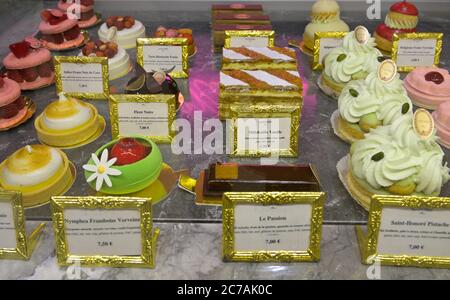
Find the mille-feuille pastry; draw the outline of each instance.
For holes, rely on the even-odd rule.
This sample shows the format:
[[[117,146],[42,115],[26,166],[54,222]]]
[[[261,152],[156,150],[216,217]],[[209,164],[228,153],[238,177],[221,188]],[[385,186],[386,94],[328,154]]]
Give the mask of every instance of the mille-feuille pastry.
[[[408,93],[414,104],[420,107],[435,110],[442,103],[450,100],[450,75],[448,71],[444,69],[435,67],[417,67],[407,75],[404,81],[404,85]]]
[[[316,32],[348,32],[349,28],[347,24],[340,19],[340,8],[338,4],[335,0],[318,0],[312,5],[311,17],[311,21],[305,28],[303,36],[303,40],[305,45],[307,49],[313,50],[314,46],[314,40]]]
[[[213,27],[213,36],[214,52],[221,52],[224,46],[225,42],[225,31],[250,31],[254,30],[263,31],[272,31],[273,29],[272,25],[268,24],[266,25],[259,25],[239,24],[214,24]]]
[[[419,21],[418,17],[419,13],[418,9],[411,3],[406,1],[402,1],[393,4],[390,8],[390,10],[386,16],[384,23],[381,23],[376,29],[374,35],[378,48],[387,52],[391,52],[392,48],[392,43],[394,34],[411,33],[416,32],[416,28]]]
[[[277,104],[296,103],[301,105],[302,101],[302,92],[303,90],[302,81],[298,71],[290,70],[222,70],[220,74],[219,114],[220,119],[226,119],[230,117],[230,108],[232,104],[242,104],[246,105],[267,103],[270,104]]]
[[[436,140],[435,130],[427,137],[420,137],[414,129],[412,115],[407,114],[397,119],[390,125],[379,127],[370,131],[363,139],[353,143],[350,150],[349,169],[347,177],[348,187],[351,193],[361,205],[368,209],[370,205],[371,196],[375,194],[380,195],[400,195],[439,196],[442,187],[449,179],[449,169],[443,152]]]
[[[380,62],[381,53],[375,46],[374,38],[371,37],[366,28],[358,26],[354,31],[350,32],[345,36],[341,47],[333,49],[324,59],[324,69],[320,79],[320,83],[324,92],[332,96],[338,97],[346,84],[352,80],[363,79],[369,74],[376,71]]]
[[[233,48],[223,48],[222,70],[259,70],[272,69],[293,70],[297,70],[297,59],[295,50],[285,47],[237,47]]]
[[[263,13],[263,8],[261,4],[257,4],[237,3],[234,3],[230,4],[213,4],[212,7],[212,15],[213,19],[214,17],[217,13],[240,13],[259,12]]]
[[[265,14],[258,12],[250,12],[246,13],[216,13],[212,21],[212,25],[221,24],[230,24],[251,25],[269,25],[271,24],[269,16]]]
[[[70,162],[65,153],[60,150],[44,145],[28,145],[16,151],[4,161],[0,165],[0,185],[4,190],[21,192],[23,201],[25,207],[30,207],[46,203],[50,200],[50,197],[60,195],[68,189],[73,181],[73,175],[71,171]]]

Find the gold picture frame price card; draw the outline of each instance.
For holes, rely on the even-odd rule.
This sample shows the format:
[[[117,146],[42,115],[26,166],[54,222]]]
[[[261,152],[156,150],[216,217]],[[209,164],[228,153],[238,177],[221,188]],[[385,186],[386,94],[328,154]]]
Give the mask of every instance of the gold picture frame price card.
[[[109,73],[108,58],[104,57],[67,56],[55,56],[54,58],[56,85],[57,94],[64,92],[67,96],[71,97],[89,99],[93,100],[97,99],[106,100],[110,93],[109,78]]]
[[[314,37],[313,60],[313,70],[323,70],[323,60],[326,55],[332,50],[342,45],[343,39],[348,32],[316,32]]]
[[[115,197],[52,197],[51,204],[52,219],[56,243],[56,253],[59,266],[69,266],[77,263],[82,266],[109,267],[131,267],[154,268],[157,245],[157,239],[159,235],[159,229],[153,229],[152,212],[152,204],[151,199],[145,198]]]
[[[225,48],[238,47],[274,47],[275,31],[269,30],[240,30],[236,31],[230,30],[232,31],[225,31],[225,39],[224,46]]]
[[[189,59],[188,38],[137,38],[137,61],[147,72],[158,71],[165,71],[174,69],[168,74],[174,78],[189,78]]]
[[[29,260],[38,242],[45,224],[43,223],[38,226],[28,237],[26,233],[25,215],[22,200],[21,193],[17,192],[0,191],[0,259]]]
[[[392,54],[392,58],[396,63],[400,72],[409,72],[418,67],[424,67],[439,66],[440,58],[442,52],[443,40],[443,33],[405,33],[403,34],[394,34],[393,39]]]
[[[320,250],[323,215],[323,207],[326,195],[322,192],[250,192],[240,193],[224,193],[223,200],[223,261],[254,262],[308,262],[320,260]]]
[[[298,156],[298,133],[300,125],[301,103],[290,103],[292,104],[252,105],[248,105],[234,104],[230,106],[230,113],[231,118],[229,134],[229,141],[232,146],[230,156],[235,157],[267,157],[271,156],[288,157],[294,157]]]
[[[434,197],[374,195],[371,201],[368,224],[366,234],[360,226],[356,227],[357,236],[363,263],[368,264],[379,263],[383,265],[404,266],[434,268],[450,268],[450,198]]]
[[[176,118],[176,99],[175,95],[164,94],[148,95],[120,94],[110,95],[109,107],[110,105],[110,116],[113,140],[125,136],[136,135],[140,135],[148,137],[156,143],[170,143],[176,134],[174,127],[174,122]]]

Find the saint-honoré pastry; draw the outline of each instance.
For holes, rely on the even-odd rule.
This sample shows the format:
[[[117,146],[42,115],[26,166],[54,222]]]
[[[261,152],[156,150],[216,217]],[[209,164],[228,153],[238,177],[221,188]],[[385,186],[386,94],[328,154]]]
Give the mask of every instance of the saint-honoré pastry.
[[[17,191],[21,192],[25,208],[47,202],[51,196],[56,196],[60,195],[67,190],[73,180],[70,168],[70,163],[65,153],[57,149],[44,145],[28,145],[18,150],[0,164],[0,185],[4,190]]]
[[[297,59],[295,51],[286,47],[237,47],[233,48],[223,48],[222,70],[231,70],[236,69],[255,70],[274,69],[297,70]]]
[[[147,72],[138,64],[136,64],[135,69],[136,75],[130,80],[125,88],[126,94],[171,94],[175,95],[176,101],[176,108],[178,109],[184,102],[184,98],[180,91],[176,82],[169,74],[171,70],[158,71],[152,72]]]
[[[80,55],[88,56],[101,57],[108,57],[109,73],[110,81],[124,76],[130,71],[131,67],[131,62],[128,54],[122,47],[118,47],[117,43],[113,42],[104,42],[99,40],[97,41],[90,41],[84,46]]]
[[[432,114],[437,132],[438,138],[438,143],[450,150],[450,100],[447,101],[443,102],[438,106],[437,110],[432,113]]]
[[[305,45],[307,49],[313,50],[314,46],[314,38],[316,32],[348,32],[349,28],[347,24],[340,19],[340,8],[338,4],[335,0],[318,0],[312,5],[311,18],[311,22],[305,27],[305,31],[303,35],[303,40]]]
[[[54,82],[54,71],[52,57],[50,51],[42,47],[41,43],[36,39],[30,37],[19,43],[11,44],[9,47],[11,51],[3,60],[3,64],[6,69],[7,77],[17,82],[22,90],[31,90],[50,85]]]
[[[350,81],[344,88],[338,100],[339,115],[337,128],[340,134],[348,141],[360,140],[364,138],[364,134],[379,126],[392,124],[396,120],[403,115],[407,114],[412,115],[412,104],[404,89],[403,84],[399,74],[393,71],[387,79],[381,78],[380,70],[387,64],[392,64],[395,68],[395,63],[389,60],[381,63],[378,72],[372,72],[364,79]]]
[[[94,7],[95,1],[93,0],[80,0],[76,1],[70,0],[60,0],[58,3],[58,8],[62,11],[66,13],[70,12],[71,13],[79,12],[80,16],[78,20],[78,24],[80,28],[86,28],[94,25],[98,20],[97,16],[94,11]]]
[[[230,104],[256,104],[267,103],[272,104],[301,103],[303,87],[301,78],[297,70],[222,70],[220,74],[219,114],[220,119],[227,119],[230,115]]]
[[[99,37],[103,42],[113,41],[117,43],[121,47],[125,49],[136,48],[136,39],[145,37],[145,28],[143,24],[139,21],[130,16],[110,16],[104,24],[102,24],[98,32]]]
[[[152,184],[158,177],[161,171],[163,162],[160,150],[154,142],[144,137],[136,136],[118,139],[103,146],[94,153],[88,163],[83,166],[85,177],[90,186],[97,191],[107,194],[128,194],[140,191]]]
[[[193,55],[195,53],[196,49],[195,43],[194,41],[192,29],[188,28],[184,28],[176,29],[172,28],[168,29],[162,26],[159,26],[155,32],[154,37],[157,38],[186,38],[188,41],[188,48],[189,56]]]
[[[57,51],[80,46],[84,41],[84,37],[79,27],[76,19],[69,19],[66,13],[64,13],[57,9],[47,10],[49,9],[41,11],[41,18],[42,20],[39,26],[39,30],[42,36],[41,38],[44,42],[44,44],[48,49]]]
[[[389,11],[385,19],[385,22],[380,24],[376,29],[374,34],[378,48],[391,53],[392,47],[393,34],[409,33],[416,32],[416,27],[419,21],[418,17],[419,13],[418,9],[411,3],[406,1],[402,1],[396,3],[391,6]]]
[[[433,67],[418,67],[407,75],[404,81],[404,85],[410,97],[415,105],[429,109],[435,110],[442,103],[450,99],[450,75],[448,71],[444,69]]]
[[[434,129],[428,137],[420,137],[413,127],[413,115],[407,114],[396,119],[391,125],[379,127],[366,134],[364,139],[355,142],[351,145],[349,162],[348,185],[351,193],[361,205],[367,208],[370,206],[370,199],[373,194],[398,195],[439,196],[442,186],[450,179],[449,171],[442,149],[437,143]]]
[[[382,55],[379,50],[375,48],[375,43],[374,38],[371,38],[366,28],[358,26],[354,31],[350,32],[344,37],[342,47],[333,49],[324,59],[324,69],[321,76],[321,85],[331,90],[330,94],[338,96],[346,84],[352,80],[359,79],[364,79],[368,74],[376,71],[380,62],[379,59]]]
[[[35,126],[38,137],[42,143],[52,146],[59,147],[65,147],[78,144],[92,137],[99,129],[100,124],[99,117],[96,107],[90,104],[74,98],[66,98],[61,92],[59,100],[54,101],[47,106],[42,114],[37,117],[35,121]]]
[[[27,106],[25,98],[21,95],[21,91],[18,83],[10,79],[6,78],[0,77],[0,130],[4,129],[9,128],[19,123],[24,119],[27,114]]]

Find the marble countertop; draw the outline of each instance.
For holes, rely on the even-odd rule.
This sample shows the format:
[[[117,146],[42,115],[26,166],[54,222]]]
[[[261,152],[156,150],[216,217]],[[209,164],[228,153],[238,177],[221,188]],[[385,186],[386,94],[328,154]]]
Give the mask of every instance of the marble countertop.
[[[369,279],[450,279],[450,270],[440,269],[425,269],[406,267],[402,268],[383,266],[376,270],[360,263],[360,256],[354,226],[348,225],[324,225],[321,252],[321,260],[316,263],[224,263],[221,258],[222,252],[221,224],[175,223],[153,223],[161,231],[158,243],[156,258],[156,267],[152,269],[88,268],[59,267],[55,256],[53,231],[50,223],[47,223],[42,237],[30,261],[0,261],[0,279],[137,279],[177,279],[182,280],[205,279],[232,279],[237,280],[256,279],[352,279],[356,280]],[[27,227],[37,226],[39,222],[28,222]]]

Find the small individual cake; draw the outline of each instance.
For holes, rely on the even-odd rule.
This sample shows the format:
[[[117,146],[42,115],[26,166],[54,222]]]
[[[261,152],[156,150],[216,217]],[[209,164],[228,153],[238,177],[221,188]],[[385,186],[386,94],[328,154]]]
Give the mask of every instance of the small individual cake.
[[[86,103],[74,98],[67,98],[61,93],[59,99],[49,104],[41,115],[36,118],[35,125],[38,137],[41,142],[51,146],[60,147],[67,147],[72,145],[76,145],[92,137],[99,129],[100,124],[99,117],[96,107],[88,103]]]
[[[359,26],[349,33],[344,37],[342,47],[333,49],[324,59],[324,69],[320,80],[322,86],[329,90],[328,94],[335,96],[339,96],[345,85],[352,80],[363,79],[371,72],[376,72],[382,55],[379,50],[375,48],[375,43],[374,38],[371,38],[366,28]]]
[[[159,26],[156,31],[154,35],[154,37],[159,38],[186,38],[188,41],[188,48],[189,56],[193,55],[195,52],[196,47],[194,41],[192,29],[186,28],[176,29],[172,28],[168,29],[162,26]]]
[[[176,108],[178,109],[184,102],[184,98],[179,89],[177,83],[169,74],[171,70],[151,72],[147,72],[138,64],[136,64],[136,76],[129,80],[128,84],[125,88],[126,94],[171,94],[175,95],[176,99]]]
[[[67,13],[79,12],[80,14],[78,21],[78,26],[81,28],[87,28],[94,25],[98,20],[97,16],[94,10],[94,0],[81,0],[77,1],[69,0],[60,0],[58,3],[58,7],[62,12]]]
[[[438,138],[439,136],[438,142],[443,146],[448,149],[450,149],[450,100],[440,103],[438,109],[432,114],[437,132]]]
[[[5,190],[21,192],[23,201],[25,207],[30,207],[48,202],[52,196],[56,196],[60,195],[69,188],[73,179],[70,167],[70,163],[65,153],[59,150],[43,145],[29,145],[16,151],[4,161],[0,165],[0,185]]]
[[[337,128],[340,134],[344,137],[346,141],[352,142],[364,138],[364,134],[379,126],[391,124],[403,115],[408,114],[412,115],[412,104],[403,87],[403,83],[398,73],[392,73],[388,80],[383,80],[380,75],[380,69],[385,65],[383,62],[377,72],[372,72],[364,79],[350,81],[344,88],[338,100],[339,115]],[[385,62],[395,64],[391,61]]]
[[[154,142],[144,137],[137,136],[122,138],[111,142],[103,146],[99,149],[92,156],[88,163],[83,166],[85,178],[91,187],[97,191],[107,194],[128,194],[140,191],[152,184],[158,177],[161,171],[163,162],[160,150]]]
[[[39,30],[42,36],[42,40],[44,41],[44,45],[50,50],[57,51],[80,46],[84,41],[84,37],[79,27],[76,19],[69,19],[66,13],[64,13],[57,9],[48,10],[48,9],[41,12],[41,18],[42,20],[39,26]]]
[[[6,69],[7,77],[17,82],[22,90],[31,90],[40,88],[54,83],[54,71],[52,57],[50,51],[42,47],[41,43],[37,39],[31,38],[26,38],[25,40],[18,43],[12,44],[9,47],[11,51],[3,60],[3,64]]]
[[[90,41],[84,46],[80,55],[89,56],[104,57],[108,58],[109,71],[109,75],[110,81],[124,76],[129,72],[131,68],[131,64],[129,56],[127,52],[122,48],[118,47],[117,43],[113,42],[104,42],[99,40],[97,41]]]
[[[436,141],[435,129],[428,137],[420,137],[413,127],[413,116],[409,114],[398,118],[390,125],[379,127],[366,134],[365,138],[352,144],[350,151],[349,170],[347,178],[349,190],[356,200],[366,208],[370,207],[371,196],[375,194],[384,195],[404,195],[439,196],[442,187],[449,179],[449,169],[445,160],[444,153]]]
[[[316,32],[348,32],[349,28],[347,24],[340,19],[340,8],[338,4],[335,0],[318,0],[312,5],[311,17],[311,21],[305,28],[303,36],[303,40],[305,45],[307,49],[313,50],[314,46],[314,38]]]
[[[442,103],[450,99],[450,75],[448,71],[444,69],[433,67],[418,67],[407,75],[404,81],[404,85],[414,104],[420,107],[435,110]]]
[[[125,49],[136,48],[136,40],[139,38],[145,37],[145,28],[143,24],[139,21],[130,16],[112,16],[107,19],[106,23],[102,24],[98,32],[99,37],[103,42],[114,41],[121,47]]]
[[[380,24],[376,29],[374,34],[378,48],[391,53],[392,47],[393,34],[409,33],[416,32],[416,27],[418,23],[418,19],[419,11],[412,3],[404,1],[395,3],[391,6],[389,11],[385,19],[385,22]]]
[[[0,77],[0,130],[4,130],[13,126],[20,123],[24,119],[27,114],[27,104],[25,98],[21,95],[21,91],[19,85],[14,81],[10,79],[6,78]]]

